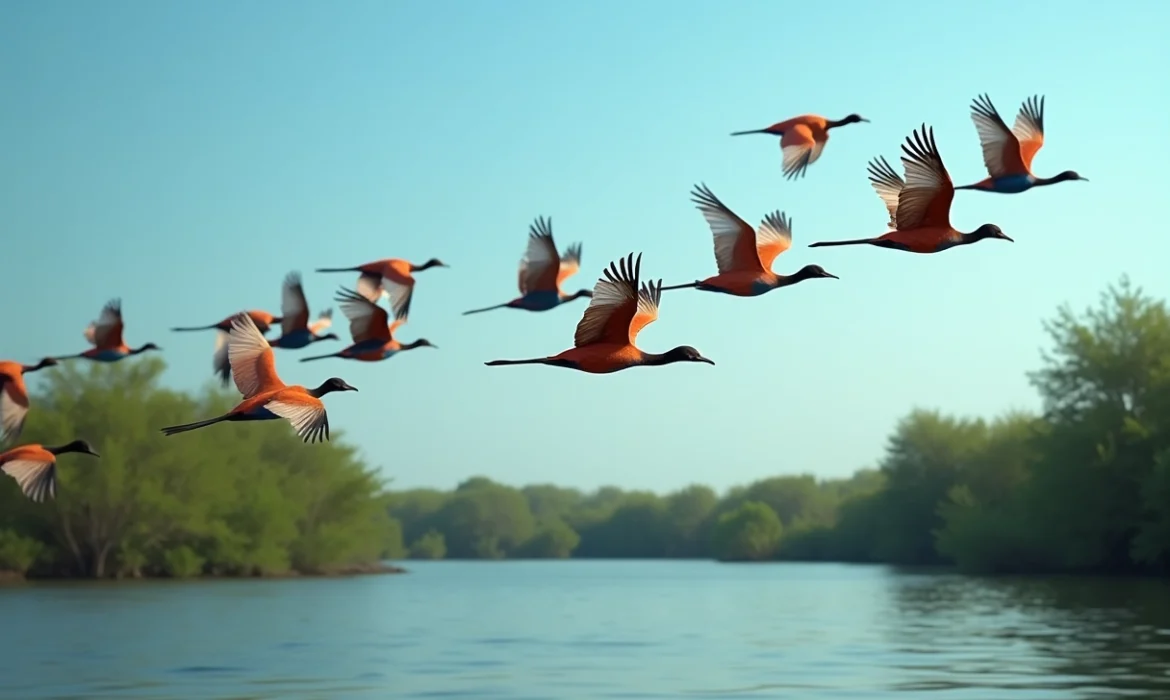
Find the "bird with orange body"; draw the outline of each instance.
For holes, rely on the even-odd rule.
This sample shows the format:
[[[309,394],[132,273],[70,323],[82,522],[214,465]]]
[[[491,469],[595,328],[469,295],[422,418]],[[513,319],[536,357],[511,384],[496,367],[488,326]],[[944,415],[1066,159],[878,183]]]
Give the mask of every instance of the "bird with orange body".
[[[576,329],[573,348],[551,357],[520,360],[500,360],[485,362],[489,366],[541,364],[572,369],[595,374],[606,374],[638,366],[655,366],[681,362],[715,363],[690,346],[678,346],[663,354],[645,352],[635,346],[636,336],[643,328],[657,319],[662,282],[640,283],[640,253],[635,261],[632,253],[625,259],[611,264],[594,287],[592,299]]]
[[[131,349],[123,340],[124,327],[120,299],[113,299],[105,305],[98,319],[90,324],[84,332],[84,336],[94,347],[77,355],[57,356],[52,359],[61,360],[83,358],[99,362],[114,362],[151,350],[162,350],[156,344],[148,342],[138,348]]]
[[[423,347],[437,347],[423,337],[404,345],[393,337],[393,333],[406,322],[405,317],[389,323],[387,311],[372,300],[354,291],[342,288],[335,299],[349,321],[352,344],[337,353],[301,358],[301,362],[324,359],[334,357],[369,362],[375,362],[387,359],[400,352]]]
[[[59,364],[54,358],[45,357],[38,364],[30,366],[11,361],[0,360],[0,440],[15,440],[21,433],[30,405],[29,395],[22,375]]]
[[[23,494],[34,502],[41,502],[56,495],[56,457],[62,454],[79,453],[100,457],[91,445],[83,440],[76,440],[65,445],[54,447],[48,447],[38,444],[28,444],[15,447],[0,454],[0,471],[15,479]]]
[[[972,102],[971,113],[981,144],[983,158],[989,177],[977,183],[954,188],[960,190],[975,190],[1011,194],[1024,192],[1032,188],[1067,181],[1088,181],[1073,170],[1066,170],[1051,178],[1038,178],[1031,171],[1032,160],[1044,143],[1044,96],[1033,96],[1024,102],[1011,129],[1007,125],[985,93]]]
[[[435,267],[449,267],[444,263],[435,257],[420,265],[415,265],[406,260],[389,258],[349,268],[320,268],[315,271],[322,273],[345,272],[360,272],[356,290],[375,301],[385,294],[392,300],[395,319],[408,315],[415,284],[413,273],[419,272]]]
[[[938,151],[933,132],[923,124],[920,130],[915,130],[902,146],[903,154],[901,158],[906,175],[905,180],[898,176],[883,156],[869,162],[870,181],[876,192],[885,204],[890,218],[889,225],[893,230],[874,238],[811,243],[809,247],[852,245],[864,244],[922,254],[930,254],[986,239],[1012,240],[996,224],[986,223],[969,233],[958,232],[950,223],[949,215],[954,193],[953,184]]]
[[[530,226],[528,246],[519,268],[518,281],[520,296],[506,303],[464,312],[464,316],[501,308],[511,308],[532,311],[546,311],[578,298],[591,298],[592,291],[584,288],[573,294],[565,294],[561,289],[561,285],[579,270],[581,258],[581,244],[570,245],[562,256],[558,253],[553,237],[550,220],[540,217]]]
[[[241,313],[234,318],[229,338],[229,358],[233,380],[244,399],[227,413],[217,417],[191,423],[163,428],[162,432],[168,436],[209,426],[222,422],[229,422],[283,419],[288,421],[304,442],[315,442],[329,439],[329,425],[327,413],[321,397],[334,391],[358,391],[339,378],[331,378],[312,390],[298,385],[286,386],[276,372],[273,349],[247,314]]]
[[[319,314],[317,320],[309,324],[309,310],[299,272],[290,272],[285,278],[282,289],[282,300],[281,335],[270,343],[272,347],[288,349],[298,349],[303,348],[315,342],[326,340],[340,340],[333,332],[320,334],[332,325],[332,309],[326,309]]]
[[[829,130],[838,127],[850,124],[870,121],[857,114],[851,114],[840,120],[830,120],[818,115],[805,114],[783,121],[762,129],[733,132],[732,136],[752,134],[767,134],[781,137],[782,167],[786,179],[792,179],[804,176],[808,167],[819,159],[829,138]]]
[[[213,353],[213,371],[220,379],[224,387],[230,383],[230,369],[227,353],[227,340],[231,327],[231,322],[235,315],[234,314],[215,324],[198,327],[174,327],[170,330],[177,332],[184,332],[215,329],[217,331],[215,346]],[[251,310],[246,312],[253,321],[261,334],[266,334],[273,324],[281,323],[283,319],[265,311],[257,310]]]
[[[692,191],[692,199],[707,221],[714,239],[714,251],[719,274],[692,283],[663,287],[663,291],[684,288],[693,288],[745,297],[757,296],[778,288],[817,278],[838,278],[818,265],[806,265],[791,276],[778,275],[770,269],[775,258],[790,248],[792,239],[791,222],[784,213],[778,211],[767,214],[760,226],[758,232],[721,202],[706,186],[701,184]]]

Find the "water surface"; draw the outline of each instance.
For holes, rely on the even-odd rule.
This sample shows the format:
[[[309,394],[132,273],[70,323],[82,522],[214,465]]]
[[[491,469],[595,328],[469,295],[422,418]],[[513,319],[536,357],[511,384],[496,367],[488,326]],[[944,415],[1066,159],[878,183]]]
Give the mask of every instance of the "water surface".
[[[344,700],[374,698],[743,698],[826,699],[1071,700],[1081,698],[1170,698],[1170,586],[1160,582],[1071,579],[981,579],[829,564],[722,565],[709,562],[570,561],[566,562],[409,562],[410,574],[333,579],[49,584],[0,587],[0,697],[24,700],[72,699]]]

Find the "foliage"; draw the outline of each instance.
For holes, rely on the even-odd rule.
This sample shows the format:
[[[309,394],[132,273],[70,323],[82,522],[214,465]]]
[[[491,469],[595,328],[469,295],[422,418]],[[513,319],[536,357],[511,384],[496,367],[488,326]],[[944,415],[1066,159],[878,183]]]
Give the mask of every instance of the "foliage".
[[[665,495],[606,486],[590,493],[543,483],[517,489],[482,476],[469,477],[454,490],[419,489],[388,492],[343,443],[307,447],[278,425],[225,425],[167,440],[156,435],[158,426],[221,412],[230,398],[214,391],[193,397],[158,388],[159,363],[145,360],[80,371],[73,366],[47,371],[48,383],[30,414],[29,438],[57,443],[79,436],[94,440],[103,458],[62,457],[60,498],[52,505],[30,504],[9,482],[0,489],[0,567],[40,574],[108,576],[278,573],[286,570],[323,571],[408,551],[413,558],[767,558],[932,565],[951,564],[975,572],[1091,571],[1113,573],[1164,573],[1170,570],[1170,312],[1124,280],[1104,293],[1098,306],[1078,314],[1063,307],[1046,327],[1052,345],[1031,377],[1044,406],[1043,415],[1014,412],[989,420],[950,416],[936,410],[913,409],[895,428],[877,469],[862,469],[848,479],[818,479],[809,475],[774,476],[732,489],[721,497],[705,485],[692,485]]]
[[[332,443],[305,446],[284,424],[224,424],[170,438],[162,437],[158,428],[224,412],[234,400],[227,392],[212,390],[194,396],[162,388],[158,382],[164,366],[158,358],[143,358],[110,365],[71,363],[38,374],[39,387],[22,442],[61,444],[80,437],[92,442],[102,457],[67,454],[58,459],[59,486],[56,500],[38,505],[24,498],[11,480],[0,482],[0,566],[14,569],[29,568],[30,575],[108,577],[278,574],[288,572],[322,573],[378,561],[383,553],[401,545],[401,535],[386,510],[382,484],[335,435]],[[16,541],[33,541],[41,547],[32,561],[21,549]]]
[[[721,498],[707,487],[694,485],[664,496],[605,487],[591,493],[544,484],[514,489],[477,476],[451,494],[428,489],[393,493],[390,510],[412,542],[427,531],[444,537],[452,556],[696,557],[828,560],[928,565],[955,564],[964,570],[989,572],[1092,571],[1121,573],[1164,572],[1170,567],[1170,315],[1163,304],[1147,297],[1124,281],[1106,291],[1097,307],[1078,315],[1064,307],[1046,327],[1053,346],[1031,378],[1045,406],[1042,417],[1014,411],[992,420],[962,418],[922,409],[911,411],[895,428],[878,468],[861,470],[848,479],[820,480],[808,475],[776,476],[732,489]],[[468,505],[468,493],[481,489],[492,493]],[[581,538],[574,548],[570,531]]]
[[[722,561],[756,561],[771,558],[779,544],[783,527],[780,518],[772,508],[766,504],[758,501],[748,501],[741,504],[733,510],[723,513],[717,521],[713,535],[713,548],[716,558]]]

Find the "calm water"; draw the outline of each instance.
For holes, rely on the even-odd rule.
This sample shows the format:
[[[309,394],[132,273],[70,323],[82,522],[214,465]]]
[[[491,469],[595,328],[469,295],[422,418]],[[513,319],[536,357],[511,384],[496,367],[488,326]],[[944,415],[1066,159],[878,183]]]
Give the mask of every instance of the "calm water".
[[[83,585],[36,585],[0,588],[0,697],[25,700],[77,698],[175,699],[538,698],[727,698],[1012,700],[1170,697],[1170,586],[1161,583],[1062,579],[971,579],[947,575],[903,574],[886,568],[833,565],[721,565],[705,562],[581,562],[410,562],[411,574],[331,580],[165,582]]]

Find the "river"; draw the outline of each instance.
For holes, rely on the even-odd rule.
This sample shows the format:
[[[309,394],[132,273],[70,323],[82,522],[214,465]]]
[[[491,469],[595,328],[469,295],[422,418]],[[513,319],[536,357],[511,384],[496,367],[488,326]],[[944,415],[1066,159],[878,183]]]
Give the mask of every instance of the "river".
[[[742,698],[825,699],[1070,700],[1078,698],[1170,698],[1170,586],[1163,582],[1062,578],[976,578],[832,564],[721,564],[699,561],[534,561],[530,562],[408,562],[409,574],[330,579],[167,581],[8,585],[0,588],[0,697],[16,700],[73,699],[346,700],[360,698],[493,698],[524,699],[625,698]]]

